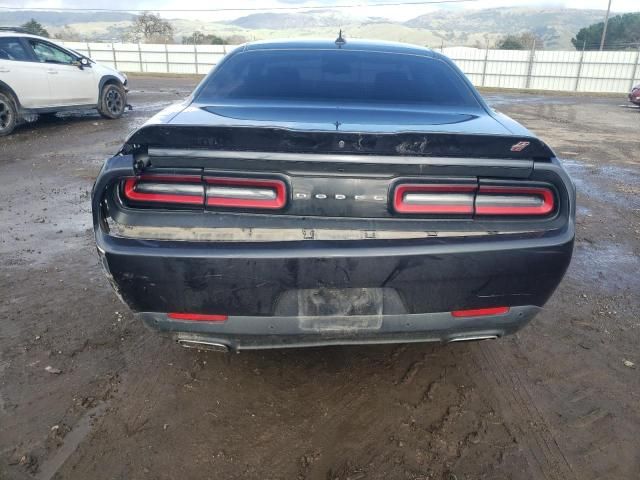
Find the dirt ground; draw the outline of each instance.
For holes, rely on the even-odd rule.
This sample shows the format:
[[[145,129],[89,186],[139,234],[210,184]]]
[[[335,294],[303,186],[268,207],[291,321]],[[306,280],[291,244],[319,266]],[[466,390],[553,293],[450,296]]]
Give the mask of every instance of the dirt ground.
[[[0,479],[171,479],[175,478],[256,479],[626,479],[640,479],[640,211],[640,111],[620,108],[625,98],[487,93],[490,103],[535,131],[563,158],[578,187],[578,227],[575,253],[569,272],[544,312],[516,336],[475,344],[336,347],[223,355],[185,350],[144,328],[116,298],[98,265],[91,228],[89,189],[104,159],[117,150],[128,132],[162,107],[187,95],[197,80],[192,78],[132,77],[130,101],[136,108],[119,121],[106,121],[92,113],[30,123],[0,142]]]

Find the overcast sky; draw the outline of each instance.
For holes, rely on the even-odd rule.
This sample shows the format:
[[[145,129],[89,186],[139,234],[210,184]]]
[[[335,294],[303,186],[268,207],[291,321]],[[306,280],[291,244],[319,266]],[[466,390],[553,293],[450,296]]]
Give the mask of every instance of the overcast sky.
[[[553,1],[537,0],[479,0],[453,4],[431,5],[401,5],[372,7],[376,3],[400,3],[420,0],[250,0],[111,0],[107,2],[99,0],[0,0],[0,7],[27,8],[102,8],[125,9],[147,9],[153,11],[168,9],[220,9],[264,7],[266,12],[271,7],[294,7],[323,5],[329,8],[336,5],[353,5],[357,7],[342,9],[345,13],[360,16],[378,16],[398,20],[404,20],[439,9],[455,10],[503,7],[511,6],[558,7],[592,9],[606,9],[608,0],[557,0]],[[256,12],[246,11],[229,11],[214,13],[175,12],[160,12],[164,18],[198,18],[209,20],[234,18]],[[640,0],[613,0],[612,7],[613,12],[640,11]]]

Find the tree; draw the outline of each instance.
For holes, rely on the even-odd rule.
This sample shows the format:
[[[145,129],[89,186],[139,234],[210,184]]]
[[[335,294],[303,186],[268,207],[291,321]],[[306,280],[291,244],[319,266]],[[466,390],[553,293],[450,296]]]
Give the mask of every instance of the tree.
[[[611,18],[608,23],[607,33],[604,46],[605,49],[619,49],[636,48],[640,47],[640,13],[627,13],[629,14],[618,15]],[[583,47],[587,50],[599,50],[601,39],[604,27],[604,22],[600,22],[581,29],[571,41],[574,46],[577,50],[581,50]]]
[[[526,48],[520,40],[518,36],[514,35],[507,35],[499,40],[496,44],[496,48],[506,50],[523,50]]]
[[[497,41],[495,48],[507,50],[531,50],[534,46],[537,48],[544,48],[544,42],[542,38],[530,32],[525,32],[518,35],[508,35]]]
[[[205,34],[201,32],[197,31],[188,37],[182,36],[182,43],[185,44],[197,45],[201,44],[216,45],[221,45],[228,44],[226,40],[214,34]]]
[[[38,22],[32,18],[31,20],[20,26],[31,34],[49,38],[49,32]]]
[[[164,20],[158,15],[148,12],[143,12],[143,13],[135,17],[131,31],[131,35],[135,40],[139,41],[164,43],[173,41],[174,29],[170,22]]]
[[[54,34],[54,38],[61,40],[72,41],[81,41],[82,39],[78,32],[68,25],[64,25],[58,32]]]

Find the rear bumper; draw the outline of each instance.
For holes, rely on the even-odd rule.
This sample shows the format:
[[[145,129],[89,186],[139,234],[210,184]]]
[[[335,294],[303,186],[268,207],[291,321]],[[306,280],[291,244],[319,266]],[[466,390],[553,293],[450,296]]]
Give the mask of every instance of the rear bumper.
[[[306,242],[238,243],[178,242],[128,239],[110,236],[98,229],[96,233],[98,249],[114,286],[128,305],[136,312],[182,312],[220,314],[244,317],[269,317],[279,314],[278,303],[287,291],[324,288],[332,289],[365,288],[387,289],[396,292],[401,301],[401,308],[381,313],[412,314],[446,312],[463,309],[526,305],[542,307],[562,278],[570,261],[573,245],[573,230],[539,238],[484,239],[388,241],[384,240],[334,242],[316,241]]]
[[[350,327],[348,318],[323,320],[309,322],[296,317],[231,317],[223,323],[177,321],[170,319],[163,313],[144,312],[138,315],[149,327],[170,334],[183,345],[197,347],[211,345],[221,345],[233,350],[304,347],[334,345],[424,342],[445,342],[475,340],[498,337],[515,332],[529,322],[541,309],[535,306],[519,306],[502,315],[464,318],[455,318],[448,312],[406,315],[384,315],[379,318],[371,318],[369,322],[359,322],[358,328]]]

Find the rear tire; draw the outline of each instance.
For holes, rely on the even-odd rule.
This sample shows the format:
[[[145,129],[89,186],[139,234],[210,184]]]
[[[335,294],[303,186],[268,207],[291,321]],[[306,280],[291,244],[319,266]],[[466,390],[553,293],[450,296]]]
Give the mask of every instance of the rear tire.
[[[0,137],[9,135],[15,128],[17,121],[18,114],[15,100],[8,94],[0,92]]]
[[[122,85],[113,83],[111,83],[104,86],[101,92],[98,111],[103,118],[115,119],[120,118],[123,114],[126,108],[126,94]]]

